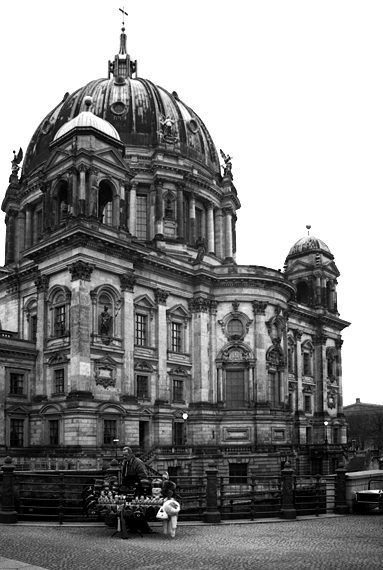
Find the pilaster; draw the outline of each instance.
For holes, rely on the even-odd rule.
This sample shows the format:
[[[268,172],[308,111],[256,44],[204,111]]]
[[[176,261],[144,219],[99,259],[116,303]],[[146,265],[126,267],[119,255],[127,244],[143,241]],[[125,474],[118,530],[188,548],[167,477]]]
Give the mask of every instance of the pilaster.
[[[157,304],[157,336],[158,358],[158,385],[157,400],[169,402],[170,400],[170,386],[168,385],[167,372],[167,332],[166,309],[166,301],[169,293],[158,288],[155,292],[155,300]]]

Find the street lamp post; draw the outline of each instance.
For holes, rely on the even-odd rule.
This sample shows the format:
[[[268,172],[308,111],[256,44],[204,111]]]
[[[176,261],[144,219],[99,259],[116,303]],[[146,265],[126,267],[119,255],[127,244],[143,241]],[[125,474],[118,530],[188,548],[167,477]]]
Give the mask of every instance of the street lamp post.
[[[117,461],[117,456],[118,450],[117,446],[119,442],[119,440],[120,439],[116,438],[114,440],[113,438],[113,443],[115,446],[115,453],[116,459]]]
[[[325,445],[329,444],[328,443],[328,433],[327,431],[328,421],[324,421],[325,431]]]

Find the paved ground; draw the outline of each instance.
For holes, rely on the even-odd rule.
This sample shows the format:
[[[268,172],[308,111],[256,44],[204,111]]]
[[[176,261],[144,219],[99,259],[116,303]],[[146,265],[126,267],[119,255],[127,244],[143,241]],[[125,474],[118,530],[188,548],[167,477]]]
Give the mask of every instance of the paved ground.
[[[235,522],[216,525],[180,523],[175,540],[163,535],[157,523],[150,526],[159,533],[142,536],[130,534],[127,540],[121,539],[119,534],[112,536],[114,531],[104,525],[80,526],[48,524],[44,526],[28,524],[0,525],[0,569],[45,570],[251,570],[374,570],[383,568],[383,514],[328,516],[312,517],[291,521],[270,520],[251,523]]]

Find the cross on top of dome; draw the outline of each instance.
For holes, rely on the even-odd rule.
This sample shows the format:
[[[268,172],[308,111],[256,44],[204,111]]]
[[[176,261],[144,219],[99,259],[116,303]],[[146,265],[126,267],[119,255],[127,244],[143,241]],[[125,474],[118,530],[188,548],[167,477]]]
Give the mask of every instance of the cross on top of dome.
[[[134,73],[137,78],[137,60],[132,61],[127,51],[126,43],[127,37],[125,33],[125,16],[129,15],[123,9],[119,8],[123,15],[122,27],[120,37],[120,46],[119,53],[115,55],[114,61],[108,61],[108,79],[112,75],[116,79],[116,83],[124,84],[127,78],[131,78]]]

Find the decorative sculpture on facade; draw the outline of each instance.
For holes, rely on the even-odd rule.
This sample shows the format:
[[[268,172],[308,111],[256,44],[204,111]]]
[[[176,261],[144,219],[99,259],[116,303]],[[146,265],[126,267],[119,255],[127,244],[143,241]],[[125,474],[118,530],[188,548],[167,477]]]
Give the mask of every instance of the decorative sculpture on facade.
[[[10,179],[13,177],[18,176],[18,173],[20,168],[19,164],[20,164],[23,158],[23,153],[22,148],[20,148],[17,155],[15,151],[13,151],[14,157],[12,161],[11,160],[12,167],[12,171]]]
[[[112,322],[112,316],[108,311],[108,307],[104,305],[104,310],[100,315],[100,332],[101,336],[109,336],[110,331]]]
[[[224,172],[224,176],[229,175],[231,175],[232,167],[232,162],[231,162],[233,157],[230,157],[230,155],[226,155],[220,148],[220,153],[224,161],[225,165],[223,166]]]
[[[163,116],[164,117],[160,120],[162,131],[162,133],[165,138],[168,137],[169,139],[169,137],[173,138],[174,137],[173,130],[173,125],[175,124],[175,120],[170,117],[170,115],[165,116],[167,117]]]

